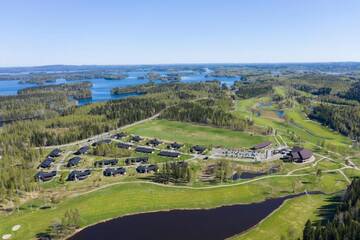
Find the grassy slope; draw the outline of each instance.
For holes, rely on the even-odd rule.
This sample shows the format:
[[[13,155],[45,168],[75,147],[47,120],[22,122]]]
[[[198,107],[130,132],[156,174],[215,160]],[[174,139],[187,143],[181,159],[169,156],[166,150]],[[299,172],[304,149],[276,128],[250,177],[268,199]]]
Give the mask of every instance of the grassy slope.
[[[316,180],[314,176],[298,177],[284,177],[270,178],[242,185],[208,189],[188,189],[172,188],[142,183],[126,183],[113,186],[69,199],[63,201],[55,207],[51,209],[37,210],[24,210],[19,213],[15,213],[7,217],[3,216],[0,219],[0,236],[10,231],[11,227],[20,223],[22,227],[15,239],[29,239],[33,238],[35,234],[44,231],[53,222],[60,219],[66,210],[71,208],[75,208],[79,209],[82,220],[82,226],[86,226],[103,220],[133,213],[180,208],[210,208],[229,204],[246,203],[264,200],[266,197],[285,195],[293,192],[294,181],[298,187],[296,191],[300,192],[306,190],[321,190],[326,192],[330,192],[345,188],[346,183],[340,174],[323,174],[321,181],[320,188],[316,187]],[[301,184],[301,182],[310,182],[307,184]]]
[[[285,122],[278,122],[268,118],[262,116],[258,117],[251,114],[250,109],[258,104],[256,103],[267,100],[264,98],[251,98],[253,99],[239,100],[236,104],[235,113],[240,116],[247,117],[251,117],[255,123],[260,126],[269,126],[274,128],[278,130],[280,134],[286,137],[288,130],[293,132],[302,139],[312,144],[317,144],[323,140],[334,145],[340,145],[345,147],[351,144],[351,141],[347,138],[313,121],[306,119],[304,115],[298,108],[288,109],[285,111],[287,116],[294,121],[294,124],[290,124]]]
[[[278,240],[281,236],[288,237],[287,233],[292,231],[296,239],[301,236],[303,228],[307,219],[315,219],[317,216],[317,209],[326,204],[326,196],[322,195],[315,195],[311,196],[304,196],[286,201],[280,208],[267,218],[258,225],[249,231],[239,236],[235,236],[232,240],[258,240],[262,239],[273,240]]]
[[[219,145],[227,147],[249,147],[259,143],[267,139],[265,136],[251,136],[249,133],[218,128],[196,125],[190,123],[162,120],[154,120],[126,129],[131,133],[147,137],[154,137],[171,141],[177,141],[182,143],[206,145],[210,146],[211,145],[215,146]]]

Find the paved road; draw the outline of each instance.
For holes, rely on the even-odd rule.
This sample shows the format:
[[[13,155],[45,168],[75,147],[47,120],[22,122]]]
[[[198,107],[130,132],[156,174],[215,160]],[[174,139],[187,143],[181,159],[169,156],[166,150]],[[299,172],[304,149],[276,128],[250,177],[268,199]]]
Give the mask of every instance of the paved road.
[[[40,148],[44,149],[61,148],[77,145],[82,144],[90,143],[98,140],[101,139],[110,137],[111,135],[119,131],[124,130],[127,128],[149,121],[156,119],[165,109],[158,113],[146,119],[135,122],[131,124],[126,125],[111,131],[96,135],[89,138],[73,142],[61,145],[55,145],[42,147],[38,147],[35,149],[40,149]]]

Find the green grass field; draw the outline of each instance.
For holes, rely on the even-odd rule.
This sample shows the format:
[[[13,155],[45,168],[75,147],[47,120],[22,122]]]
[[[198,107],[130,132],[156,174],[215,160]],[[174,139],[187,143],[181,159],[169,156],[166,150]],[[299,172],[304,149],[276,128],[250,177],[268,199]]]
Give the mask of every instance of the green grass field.
[[[320,124],[305,118],[304,114],[300,110],[298,107],[293,108],[285,109],[285,111],[287,118],[292,120],[292,123],[275,121],[272,119],[262,116],[257,116],[251,113],[251,109],[256,109],[257,103],[269,101],[269,99],[263,97],[261,98],[253,98],[244,100],[240,100],[236,101],[234,113],[238,116],[245,118],[251,118],[257,126],[270,127],[277,129],[278,133],[282,135],[285,139],[291,142],[288,136],[289,132],[293,132],[298,136],[306,143],[311,147],[323,141],[331,146],[338,146],[345,150],[349,145],[351,145],[351,141],[346,137],[325,127]]]
[[[238,147],[249,147],[269,139],[269,137],[257,135],[252,135],[249,133],[205,126],[173,121],[163,120],[153,120],[127,129],[128,132],[147,137],[153,137],[165,140],[195,145],[196,144],[210,146]]]
[[[327,203],[326,200],[329,197],[322,195],[308,195],[288,200],[277,210],[255,227],[243,234],[239,236],[232,238],[232,240],[258,240],[262,239],[273,240],[279,240],[282,235],[284,239],[297,239],[302,237],[302,231],[307,220],[310,219],[314,220],[318,218],[317,213],[318,208],[319,208]]]
[[[162,210],[170,209],[193,208],[212,208],[217,206],[261,201],[268,197],[273,197],[292,194],[294,183],[297,187],[295,192],[301,192],[305,190],[321,190],[327,192],[332,192],[345,188],[346,183],[340,174],[324,174],[321,180],[322,184],[318,184],[314,176],[292,177],[278,177],[265,179],[241,185],[230,186],[207,189],[188,189],[159,186],[147,183],[124,183],[98,190],[79,196],[66,199],[52,208],[40,210],[41,209],[31,210],[25,207],[18,213],[14,213],[9,216],[2,216],[0,219],[0,235],[8,233],[13,225],[21,224],[22,228],[18,231],[17,235],[14,239],[33,239],[36,233],[45,231],[50,224],[60,220],[66,210],[75,208],[79,210],[82,221],[81,226],[86,226],[103,220],[134,213]]]

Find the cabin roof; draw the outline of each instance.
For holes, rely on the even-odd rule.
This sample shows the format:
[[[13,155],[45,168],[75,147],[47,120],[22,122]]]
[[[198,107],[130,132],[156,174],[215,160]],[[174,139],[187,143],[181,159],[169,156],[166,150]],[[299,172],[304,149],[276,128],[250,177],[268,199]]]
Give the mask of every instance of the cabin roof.
[[[137,142],[143,140],[143,138],[140,138],[142,137],[135,135],[137,136],[134,136],[131,138],[132,140]]]
[[[252,147],[253,150],[257,150],[265,148],[271,145],[273,143],[269,141],[265,141],[267,142],[263,142]]]
[[[193,150],[197,152],[204,152],[206,149],[206,147],[198,145],[196,145],[192,147]]]
[[[127,149],[133,146],[133,145],[125,143],[119,143],[117,146],[117,147],[122,148],[126,148]]]
[[[61,150],[57,148],[55,149],[54,149],[50,152],[48,156],[52,157],[56,157],[60,156],[61,152]]]
[[[183,145],[184,144],[180,144],[176,142],[172,143],[169,145],[171,148],[178,149],[182,147]]]
[[[180,156],[180,153],[178,152],[166,151],[162,151],[158,154],[161,156],[172,157],[176,157]]]
[[[143,147],[138,147],[134,150],[137,152],[148,153],[152,153],[154,150],[155,149]]]
[[[162,143],[162,142],[157,139],[153,139],[149,141],[148,144],[154,145],[158,145]]]

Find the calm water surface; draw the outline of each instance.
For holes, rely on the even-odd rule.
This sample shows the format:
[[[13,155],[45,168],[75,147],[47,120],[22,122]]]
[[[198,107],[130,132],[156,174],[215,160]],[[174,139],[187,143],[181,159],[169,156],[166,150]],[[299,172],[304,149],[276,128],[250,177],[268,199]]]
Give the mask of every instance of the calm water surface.
[[[86,228],[69,239],[72,240],[93,240],[102,239],[113,240],[117,239],[132,240],[140,240],[144,239],[149,240],[197,240],[201,239],[212,240],[219,240],[227,238],[245,231],[254,226],[276,209],[287,199],[303,195],[303,194],[292,195],[268,200],[258,203],[238,205],[221,207],[207,210],[176,210],[165,212],[159,212],[139,214],[118,218]],[[318,194],[318,192],[314,192],[311,194]]]
[[[45,83],[45,85],[54,84],[58,84],[76,82],[90,81],[93,85],[91,89],[92,91],[92,99],[87,99],[79,101],[79,105],[95,102],[105,101],[115,99],[125,98],[129,96],[133,96],[135,94],[111,95],[111,89],[117,87],[123,87],[134,86],[150,82],[148,79],[138,79],[139,76],[143,76],[148,72],[140,71],[132,72],[126,72],[129,76],[128,78],[120,80],[91,79],[87,80],[73,81],[69,81],[62,79],[56,80],[56,83]],[[0,81],[0,96],[16,95],[18,90],[25,88],[37,86],[39,85],[27,83],[22,84],[15,80],[7,80],[5,81]],[[206,78],[204,74],[194,73],[182,77],[182,82],[188,83],[195,82],[202,82],[207,80],[211,80],[214,78]],[[215,78],[218,80],[230,86],[235,82],[233,81],[239,80],[238,78]],[[159,74],[166,74],[165,72]],[[157,83],[161,83],[158,80]]]

